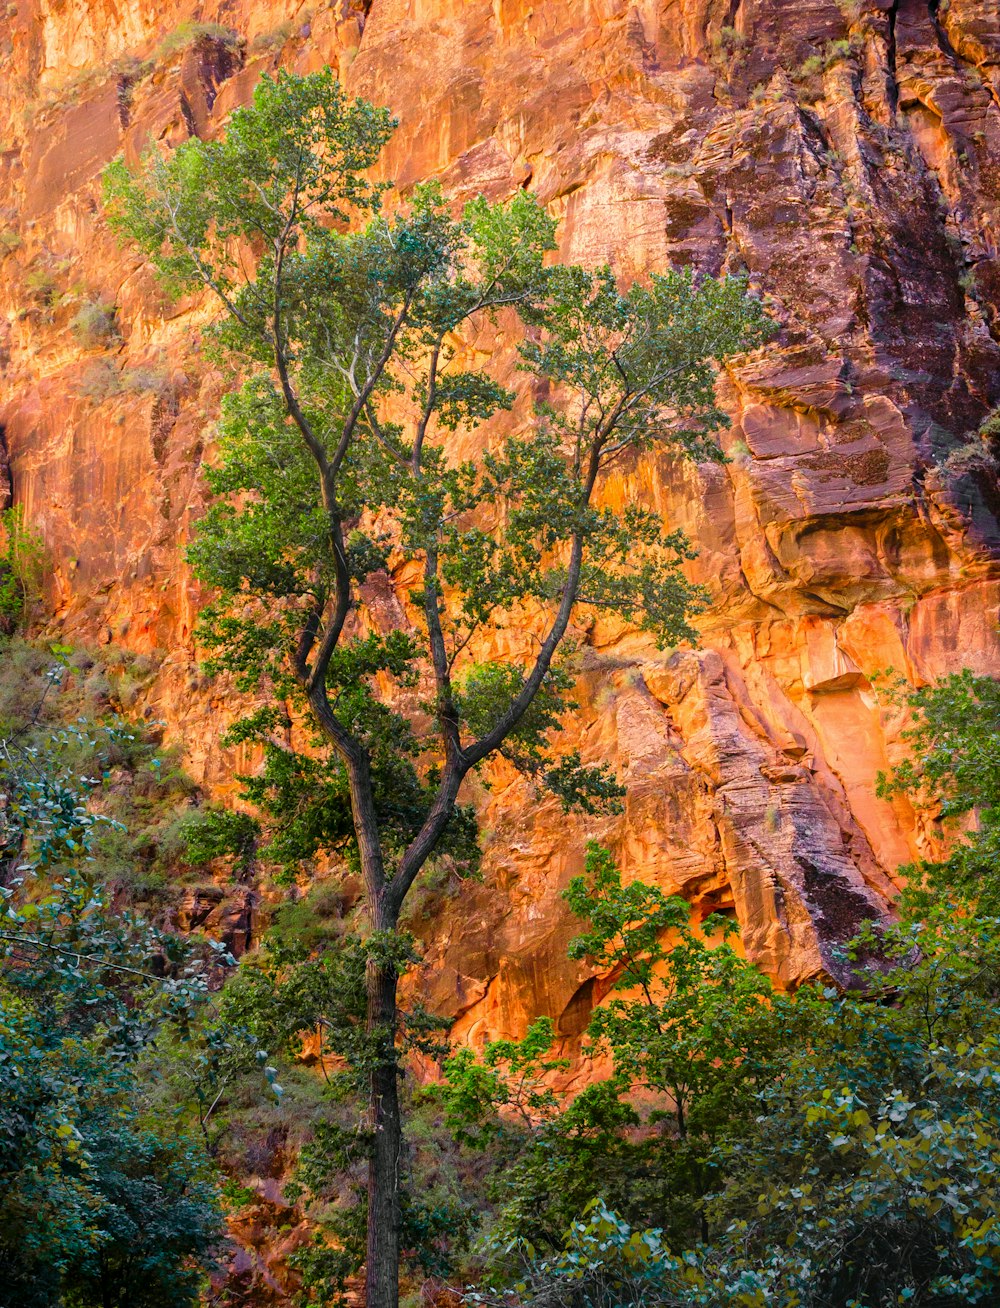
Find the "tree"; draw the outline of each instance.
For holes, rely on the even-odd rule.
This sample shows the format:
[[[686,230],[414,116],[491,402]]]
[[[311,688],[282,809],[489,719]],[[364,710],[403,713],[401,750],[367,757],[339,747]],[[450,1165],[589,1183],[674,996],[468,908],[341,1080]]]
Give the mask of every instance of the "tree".
[[[209,287],[224,311],[214,339],[244,378],[223,403],[219,465],[208,476],[217,500],[202,522],[190,557],[197,573],[220,597],[204,614],[200,632],[216,669],[233,673],[238,688],[274,695],[234,736],[268,742],[264,788],[293,798],[303,848],[340,847],[360,868],[368,910],[369,1109],[372,1127],[366,1291],[371,1308],[393,1308],[398,1298],[400,1117],[397,1085],[396,1000],[400,953],[391,944],[405,900],[430,857],[468,857],[471,816],[459,793],[469,774],[500,753],[571,803],[593,809],[621,793],[606,769],[550,753],[571,679],[556,661],[578,604],[606,610],[672,644],[691,634],[685,618],[698,597],[679,569],[689,549],[653,512],[633,504],[619,512],[598,500],[606,475],[651,445],[699,458],[720,458],[713,434],[724,420],[713,399],[716,362],[765,340],[768,320],[741,280],[696,280],[691,271],[669,272],[622,292],[610,271],[551,266],[555,225],[526,192],[496,206],[477,199],[455,218],[437,186],[419,186],[388,213],[384,189],[367,178],[394,126],[388,112],[347,98],[328,72],[261,80],[250,105],[233,113],[224,141],[189,141],[167,157],[149,155],[135,177],[119,161],[107,174],[109,218],[176,290]],[[501,380],[493,351],[500,326],[518,340],[518,366],[529,374],[534,403],[526,406]],[[306,711],[316,733],[317,759],[292,757],[274,735],[288,704]],[[364,601],[389,569],[408,604],[406,624],[381,627]],[[519,657],[484,663],[481,646],[498,625],[537,630]]]
[[[647,1215],[649,1165],[661,1142],[636,1139],[641,1118],[626,1098],[627,1084],[617,1077],[589,1085],[574,1097],[553,1087],[552,1074],[568,1068],[568,1060],[552,1057],[555,1031],[549,1018],[535,1020],[522,1041],[488,1041],[479,1057],[470,1049],[460,1049],[445,1062],[443,1083],[425,1092],[444,1106],[444,1124],[460,1143],[470,1145],[487,1164],[486,1204],[478,1217],[490,1237],[485,1241],[486,1275],[490,1283],[503,1284],[514,1251],[529,1247],[534,1253],[560,1248],[567,1228],[598,1195],[607,1203]]]
[[[996,1302],[1000,1287],[1000,1022],[1000,918],[956,918],[947,906],[924,920],[871,928],[855,947],[860,957],[872,948],[876,931],[883,964],[866,995],[808,987],[779,1008],[761,1008],[760,1024],[776,1023],[779,1037],[757,1071],[752,1098],[737,1095],[732,1117],[717,1136],[714,1194],[705,1198],[710,1239],[687,1247],[664,1231],[653,1206],[624,1215],[598,1191],[557,1246],[534,1248],[529,1224],[514,1232],[507,1253],[520,1257],[501,1295],[476,1295],[480,1302],[511,1302],[511,1278],[517,1301],[538,1306],[658,1303],[666,1308],[840,1308],[957,1307]]]
[[[554,1033],[549,1019],[538,1019],[522,1042],[489,1042],[480,1057],[464,1049],[447,1061],[442,1095],[453,1130],[476,1143],[501,1140],[499,1179],[502,1209],[491,1225],[496,1246],[527,1239],[537,1249],[558,1250],[568,1225],[598,1199],[635,1225],[657,1224],[675,1249],[694,1238],[708,1239],[706,1200],[720,1181],[720,1143],[745,1131],[754,1114],[757,1094],[772,1079],[774,1058],[784,1033],[787,1001],[728,942],[736,927],[728,918],[708,918],[696,932],[687,902],[637,881],[624,885],[610,852],[593,842],[588,848],[585,876],[574,878],[566,892],[568,903],[590,928],[570,944],[570,957],[588,959],[610,983],[611,996],[594,1010],[588,1028],[592,1050],[611,1057],[614,1075],[573,1097],[554,1093],[550,1074],[566,1064],[550,1057]]]
[[[576,915],[589,920],[590,929],[571,943],[569,956],[588,959],[611,979],[613,998],[595,1009],[588,1030],[594,1045],[612,1055],[616,1072],[631,1092],[644,1091],[662,1097],[653,1117],[666,1128],[669,1144],[663,1144],[662,1205],[658,1218],[674,1238],[697,1234],[709,1238],[703,1201],[720,1177],[714,1159],[716,1142],[749,1116],[762,1078],[766,1080],[779,1028],[774,1015],[784,1004],[766,979],[733,949],[729,939],[738,931],[732,919],[712,914],[694,931],[688,902],[637,881],[623,887],[620,872],[608,851],[592,843],[587,854],[587,876],[573,879],[565,896]],[[706,938],[721,935],[714,945]]]
[[[880,795],[909,794],[915,802],[938,810],[952,842],[947,858],[908,869],[911,896],[923,886],[935,897],[945,894],[959,902],[978,905],[980,911],[994,913],[1000,908],[1000,680],[963,669],[933,684],[904,693],[899,685],[890,692],[897,705],[904,700],[912,715],[912,725],[902,734],[912,753],[891,775],[879,777]]]
[[[727,1182],[711,1206],[721,1236],[702,1264],[718,1293],[735,1281],[756,1292],[735,1303],[822,1308],[860,1303],[876,1308],[905,1304],[948,1306],[995,1302],[1000,1286],[1000,1168],[1000,1053],[997,996],[1000,991],[1000,919],[962,920],[945,907],[923,922],[909,921],[880,933],[885,972],[872,978],[869,996],[805,993],[795,1003],[800,1035],[764,1089],[749,1133],[732,1145],[725,1169]]]
[[[359,1126],[351,1111],[365,1091],[366,945],[342,918],[324,919],[310,895],[301,901],[279,905],[257,951],[247,956],[221,996],[221,1018],[230,1027],[245,1031],[284,1062],[286,1072],[306,1047],[320,1069],[319,1108],[310,1121],[309,1136],[299,1149],[291,1180],[283,1187],[286,1198],[294,1198],[314,1226],[313,1242],[291,1256],[289,1265],[301,1276],[303,1302],[331,1305],[348,1302],[350,1286],[364,1268],[367,1195],[363,1180],[370,1134]],[[442,1152],[451,1155],[450,1135],[426,1120],[429,1105],[418,1090],[407,1109],[411,1124],[399,1159],[401,1272],[440,1277],[452,1272],[455,1252],[463,1248],[479,1213],[468,1201],[460,1176],[442,1177]],[[400,1010],[401,1050],[418,1049],[426,1057],[442,1055],[446,1021],[433,1020],[417,1005],[409,1011]]]

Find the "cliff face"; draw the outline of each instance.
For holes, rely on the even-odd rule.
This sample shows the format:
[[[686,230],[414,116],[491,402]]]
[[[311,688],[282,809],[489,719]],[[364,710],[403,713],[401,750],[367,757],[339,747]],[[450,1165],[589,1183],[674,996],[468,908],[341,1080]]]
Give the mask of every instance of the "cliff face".
[[[607,493],[653,504],[699,548],[693,572],[712,594],[698,651],[660,655],[633,632],[597,624],[585,629],[578,745],[585,757],[611,759],[630,788],[626,815],[605,823],[570,821],[498,768],[482,801],[486,873],[459,916],[434,900],[425,983],[462,1036],[519,1031],[537,1013],[551,1013],[570,1046],[581,1032],[600,985],[564,958],[572,926],[559,896],[591,833],[610,842],[629,872],[739,917],[747,952],[788,985],[838,966],[832,952],[866,914],[885,905],[896,867],[934,844],[934,823],[874,797],[875,775],[898,755],[899,715],[874,695],[873,674],[890,666],[919,682],[964,665],[999,673],[1000,498],[992,452],[974,433],[1000,395],[1000,272],[996,226],[1000,179],[1000,3],[996,0],[544,0],[390,0],[305,6],[278,0],[17,0],[6,7],[1,71],[0,406],[7,487],[48,542],[55,619],[68,637],[166,655],[146,711],[165,718],[199,780],[223,789],[233,764],[215,745],[229,708],[196,670],[190,632],[199,600],[181,555],[201,500],[198,471],[221,383],[198,356],[197,328],[211,313],[203,302],[166,306],[145,271],[115,245],[100,221],[96,175],[113,155],[216,131],[265,70],[333,65],[352,92],[391,106],[402,123],[384,165],[400,187],[436,175],[453,194],[501,197],[527,185],[559,216],[565,257],[612,264],[626,278],[679,262],[713,273],[746,269],[784,327],[778,343],[722,379],[729,465],[700,468],[650,456],[621,471]]]

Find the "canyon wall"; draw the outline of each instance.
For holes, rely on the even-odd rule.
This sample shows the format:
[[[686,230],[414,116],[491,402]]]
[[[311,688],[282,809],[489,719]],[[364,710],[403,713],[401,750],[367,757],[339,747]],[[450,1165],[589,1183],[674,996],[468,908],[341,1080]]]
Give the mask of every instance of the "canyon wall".
[[[722,377],[727,465],[696,466],[650,455],[619,471],[605,493],[653,505],[698,546],[692,573],[710,592],[699,649],[660,653],[633,631],[595,621],[579,627],[581,716],[571,742],[589,759],[611,760],[630,789],[624,816],[602,821],[571,819],[498,766],[480,800],[486,853],[483,884],[464,890],[460,916],[440,887],[416,908],[428,924],[424,987],[465,1038],[520,1031],[536,1013],[550,1014],[571,1051],[601,986],[564,953],[574,927],[559,896],[592,834],[612,845],[626,871],[739,918],[746,952],[787,986],[842,967],[835,950],[865,915],[886,910],[898,866],[936,845],[934,818],[875,797],[876,774],[899,756],[902,718],[874,681],[888,667],[919,684],[961,666],[999,672],[1000,504],[993,450],[977,429],[1000,398],[1000,273],[995,226],[1000,185],[1000,2],[991,0],[397,0],[307,5],[288,0],[14,0],[0,19],[0,411],[3,485],[47,542],[51,626],[73,642],[118,644],[163,660],[142,711],[165,719],[199,784],[225,794],[234,761],[216,745],[231,702],[199,673],[190,634],[200,600],[182,553],[204,498],[199,476],[222,383],[198,349],[207,302],[166,303],[135,256],[118,248],[100,218],[98,174],[111,157],[218,131],[265,71],[333,66],[351,91],[392,107],[401,123],[384,165],[400,188],[433,175],[458,197],[531,189],[559,219],[563,255],[588,264],[609,261],[623,278],[682,263],[711,274],[745,269],[783,328],[778,340]]]

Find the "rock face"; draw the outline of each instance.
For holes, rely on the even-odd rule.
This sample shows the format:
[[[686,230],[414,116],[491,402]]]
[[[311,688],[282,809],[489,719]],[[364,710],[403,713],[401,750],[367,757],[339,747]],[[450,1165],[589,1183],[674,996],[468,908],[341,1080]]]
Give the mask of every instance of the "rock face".
[[[620,470],[607,495],[640,499],[686,530],[700,551],[692,570],[711,595],[699,650],[660,655],[633,632],[596,623],[582,631],[580,751],[613,762],[630,788],[626,814],[610,822],[571,821],[498,768],[482,801],[486,879],[457,905],[426,895],[414,912],[429,923],[425,985],[465,1038],[520,1032],[535,1014],[551,1014],[571,1051],[601,985],[564,955],[574,927],[559,896],[592,834],[609,842],[627,871],[739,918],[746,952],[786,985],[840,968],[835,947],[891,898],[895,869],[935,843],[933,821],[875,796],[876,773],[899,755],[900,714],[876,695],[875,673],[890,666],[918,683],[964,665],[1000,673],[1000,496],[992,450],[975,432],[1000,397],[1000,111],[1000,4],[991,0],[554,0],[339,0],[308,8],[283,0],[15,0],[0,31],[2,478],[48,542],[54,619],[72,640],[116,643],[165,656],[149,709],[166,718],[199,781],[222,789],[234,763],[215,744],[229,709],[197,671],[190,634],[199,599],[181,554],[202,500],[198,474],[221,383],[198,356],[197,329],[212,312],[203,302],[166,306],[142,267],[116,247],[100,220],[97,173],[113,155],[216,132],[266,70],[333,65],[352,92],[391,106],[401,121],[384,166],[400,187],[436,175],[454,195],[505,196],[526,185],[560,218],[563,254],[632,277],[675,263],[714,273],[745,269],[783,326],[779,341],[722,378],[730,464],[700,468],[650,456]]]

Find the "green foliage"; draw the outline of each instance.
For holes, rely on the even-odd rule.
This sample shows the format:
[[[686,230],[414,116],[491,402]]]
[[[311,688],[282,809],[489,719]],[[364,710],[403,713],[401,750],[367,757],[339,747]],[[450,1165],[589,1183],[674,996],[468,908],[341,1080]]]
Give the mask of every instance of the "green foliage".
[[[272,715],[266,711],[244,719],[226,737],[227,744],[247,740],[262,742],[263,766],[257,774],[241,776],[242,795],[264,818],[268,829],[261,852],[275,867],[277,884],[289,884],[322,853],[341,855],[350,871],[360,871],[347,774],[339,758],[330,752],[318,735],[313,737],[314,753],[295,752],[276,740],[271,730]],[[371,769],[375,783],[376,814],[384,848],[389,856],[401,854],[418,829],[426,813],[425,789],[413,764],[414,741],[407,723],[372,701],[362,705],[370,724]],[[474,872],[478,861],[475,818],[471,805],[457,805],[437,850],[438,863],[444,860],[464,876]]]
[[[488,1198],[480,1229],[487,1280],[500,1285],[511,1272],[511,1251],[520,1241],[527,1241],[538,1251],[558,1249],[570,1224],[598,1194],[616,1207],[641,1219],[665,1211],[664,1148],[660,1134],[646,1135],[640,1114],[629,1100],[627,1083],[620,1077],[590,1085],[571,1100],[565,1093],[556,1094],[530,1126],[509,1116],[502,1117],[488,1156],[492,1164]]]
[[[267,933],[260,950],[246,960],[224,994],[222,1013],[228,1021],[251,1032],[264,1045],[292,1057],[300,1050],[303,1036],[315,1033],[321,1066],[331,1056],[346,1060],[349,1066],[365,1060],[362,1047],[365,1037],[365,997],[364,980],[366,955],[358,940],[331,938],[315,953],[298,939],[287,940],[280,925]]]
[[[642,1199],[629,1216],[617,1196],[584,1213],[561,1245],[537,1241],[528,1205],[516,1226],[497,1225],[508,1285],[521,1303],[641,1303],[708,1308],[724,1303],[750,1308],[889,1308],[902,1304],[944,1308],[995,1301],[1000,1290],[998,1203],[1000,1096],[1000,918],[956,916],[946,904],[934,913],[890,927],[869,928],[853,947],[859,958],[880,952],[881,964],[865,995],[806,988],[792,1000],[736,1003],[736,1030],[743,1016],[758,1028],[745,1074],[729,1047],[705,1074],[731,1085],[730,1102],[721,1105],[709,1089],[703,1104],[715,1146],[708,1158],[716,1193],[703,1198],[706,1239],[685,1249],[686,1177],[670,1189],[660,1212],[643,1191],[636,1153],[626,1202]],[[662,975],[651,961],[671,904],[641,885],[623,888],[604,855],[594,858],[593,929],[576,948],[632,973],[640,992]],[[631,1045],[636,1031],[621,1009],[616,1019],[598,1018],[618,1064],[635,1069],[660,1066],[655,1041]],[[700,1007],[714,1017],[725,1000],[706,977]],[[689,1019],[681,1006],[677,1056],[682,1056]],[[703,1038],[706,1055],[719,1035],[709,1020]],[[607,1172],[592,1164],[591,1175],[600,1196]],[[671,989],[661,1009],[669,1013],[683,989]],[[690,1098],[689,1129],[701,1109],[700,1096]],[[681,939],[678,958],[682,975],[690,943]],[[504,1178],[508,1188],[520,1185],[516,1168]]]
[[[921,885],[930,894],[929,902],[944,895],[958,903],[991,914],[1000,907],[1000,681],[963,670],[929,686],[910,692],[905,698],[912,715],[912,725],[902,734],[912,753],[890,776],[880,776],[880,795],[908,794],[918,803],[938,811],[951,842],[951,853],[944,860],[905,870],[911,878],[911,892],[919,901]],[[889,692],[897,706],[904,697],[899,686]]]
[[[231,859],[239,879],[246,879],[252,872],[260,834],[260,823],[249,814],[227,810],[206,809],[190,815],[185,819],[180,834],[184,845],[186,861],[193,864],[205,864],[217,859]]]
[[[189,141],[167,157],[151,155],[136,178],[119,162],[105,176],[111,224],[140,247],[174,291],[208,285],[226,310],[214,342],[244,369],[245,384],[224,398],[217,467],[208,475],[215,498],[190,553],[194,569],[221,597],[202,615],[201,634],[215,670],[232,673],[239,687],[307,701],[325,748],[300,758],[275,739],[273,714],[258,715],[240,730],[267,749],[265,775],[250,786],[252,800],[288,817],[277,856],[287,864],[333,848],[356,860],[358,786],[372,796],[364,841],[378,833],[380,862],[401,869],[400,895],[432,851],[468,863],[471,816],[454,802],[461,778],[500,748],[539,782],[590,811],[616,804],[622,792],[605,768],[550,756],[570,682],[551,663],[575,603],[616,613],[668,644],[686,638],[698,595],[680,571],[689,547],[650,511],[631,505],[621,515],[595,501],[600,484],[614,466],[653,445],[698,458],[717,458],[714,380],[718,360],[765,341],[771,328],[741,280],[697,280],[686,270],[622,292],[609,271],[549,266],[554,224],[523,191],[505,205],[476,200],[457,218],[435,185],[418,186],[390,215],[382,211],[383,189],[365,179],[395,125],[386,111],[348,100],[328,71],[301,78],[283,72],[260,81],[252,104],[233,113],[225,141]],[[531,329],[519,346],[520,364],[548,397],[478,459],[455,457],[473,432],[516,402],[490,367],[468,368],[464,343],[501,313]],[[366,603],[365,587],[388,567],[407,570],[414,629],[356,633],[346,616]],[[489,669],[476,660],[476,642],[498,625],[516,626],[530,610],[549,626],[541,653]],[[394,707],[411,687],[432,683],[428,730]],[[234,241],[250,239],[261,251],[254,269],[233,260]]]
[[[994,408],[983,420],[978,430],[979,437],[986,442],[996,442],[1000,435],[1000,409]]]
[[[521,1278],[514,1284],[513,1293],[471,1292],[466,1298],[470,1304],[496,1306],[512,1303],[557,1305],[561,1308],[620,1308],[625,1305],[641,1308],[681,1303],[673,1292],[684,1277],[679,1262],[669,1254],[658,1230],[634,1230],[616,1213],[600,1201],[593,1201],[570,1226],[561,1247],[550,1256],[540,1258],[530,1241],[523,1239],[513,1242],[510,1253],[519,1255],[523,1263]]]
[[[669,1213],[662,1218],[674,1237],[699,1226],[707,1234],[701,1201],[720,1179],[715,1162],[716,1141],[748,1118],[762,1078],[767,1080],[782,1002],[759,972],[733,949],[728,940],[736,931],[735,922],[718,916],[707,918],[696,934],[687,902],[635,881],[625,887],[608,851],[592,843],[588,848],[586,876],[573,879],[565,895],[576,916],[589,920],[590,929],[570,943],[570,957],[589,959],[601,973],[613,976],[613,997],[594,1010],[588,1031],[597,1048],[612,1055],[616,1073],[629,1087],[655,1093],[663,1098],[653,1117],[668,1131],[669,1143],[663,1141],[664,1182],[670,1194]],[[718,933],[723,937],[714,945],[704,937]]]
[[[480,1058],[469,1048],[457,1050],[444,1064],[445,1083],[438,1095],[445,1108],[445,1120],[461,1142],[483,1146],[491,1136],[503,1131],[503,1114],[516,1115],[521,1128],[534,1126],[539,1120],[550,1117],[556,1108],[557,1100],[548,1080],[550,1074],[568,1066],[567,1060],[545,1058],[554,1041],[554,1030],[550,1018],[539,1018],[532,1024],[522,1041],[496,1040],[487,1042]]]
[[[192,1142],[172,1131],[151,1130],[142,1125],[142,1092],[132,1076],[91,1038],[46,1037],[34,1012],[3,985],[4,1016],[0,1019],[0,1256],[4,1267],[5,1307],[71,1305],[99,1308],[108,1303],[187,1305],[196,1303],[205,1268],[222,1235],[218,1201],[202,1155]]]
[[[89,854],[102,824],[86,805],[94,780],[74,776],[64,763],[68,732],[48,742],[23,743],[9,736],[0,747],[5,795],[3,847],[7,864],[0,894],[0,1257],[5,1273],[5,1306],[35,1305],[194,1304],[222,1226],[219,1206],[200,1151],[184,1137],[143,1123],[143,1089],[136,1071],[137,1059],[166,1028],[188,1037],[208,996],[204,962],[183,944],[129,913],[112,912],[100,886],[90,877]]]
[[[89,734],[86,724],[72,723],[50,734],[32,731],[49,691],[60,684],[63,670],[59,662],[47,668],[41,688],[34,684],[36,700],[31,722],[12,729],[0,719],[0,729],[6,728],[0,751],[0,781],[5,801],[0,814],[0,854],[4,882],[10,882],[30,848],[30,866],[46,869],[89,853],[97,829],[108,822],[88,806],[87,799],[99,780],[75,771],[81,754],[93,761],[101,756],[101,747],[113,747],[127,731],[114,724],[96,728],[96,734]]]
[[[15,775],[29,780],[34,775],[30,760],[44,763],[40,775],[50,787],[61,777],[73,797],[83,793],[85,820],[98,823],[88,856],[92,878],[117,907],[141,907],[146,914],[160,915],[179,900],[185,882],[204,881],[207,863],[217,881],[229,876],[245,880],[254,860],[255,821],[245,815],[219,813],[202,805],[193,782],[180,765],[177,750],[160,747],[162,724],[144,719],[129,723],[119,714],[136,705],[155,672],[156,660],[108,647],[96,652],[31,644],[17,637],[4,642],[0,664],[0,738],[6,742],[7,760],[0,759],[0,789],[15,782]],[[8,857],[17,853],[19,837],[17,804],[0,814],[0,874]]]
[[[14,631],[27,625],[30,620],[32,607],[39,597],[44,574],[45,552],[41,537],[25,523],[23,509],[18,505],[0,512],[0,536],[2,543],[0,550],[0,634],[10,635]]]
[[[287,1192],[315,1224],[314,1240],[294,1254],[292,1264],[303,1280],[302,1303],[342,1303],[350,1280],[358,1275],[364,1263],[367,1208],[364,1174],[371,1148],[371,1131],[359,1109],[372,1063],[384,1056],[381,1034],[367,1031],[365,972],[374,951],[401,971],[415,959],[411,943],[403,937],[373,942],[356,937],[339,917],[331,914],[317,921],[316,909],[323,902],[316,892],[301,903],[280,908],[258,952],[246,958],[223,994],[219,1017],[229,1030],[244,1031],[255,1043],[272,1050],[283,1080],[306,1044],[322,1078],[323,1108],[312,1108],[312,1129],[302,1144]],[[445,1275],[451,1270],[454,1249],[463,1246],[477,1218],[476,1207],[461,1203],[453,1177],[442,1182],[439,1140],[448,1134],[436,1125],[428,1140],[406,1148],[400,1165],[403,1270],[420,1269],[423,1275]],[[401,1014],[402,1037],[399,1060],[412,1048],[433,1052],[438,1027],[418,1010]],[[427,1107],[414,1108],[417,1126]]]
[[[57,297],[59,283],[53,270],[42,261],[36,260],[25,274],[24,279],[25,288],[29,296],[37,306],[43,309],[50,307]]]
[[[997,1258],[997,1136],[1000,1117],[996,1000],[1000,978],[1000,921],[988,917],[970,925],[944,913],[934,920],[890,932],[882,945],[891,964],[867,1001],[835,994],[803,996],[802,1043],[792,1045],[780,1073],[761,1097],[761,1110],[748,1137],[734,1145],[727,1163],[728,1187],[715,1199],[715,1220],[728,1225],[726,1239],[709,1255],[708,1266],[717,1283],[737,1273],[758,1284],[758,1294],[735,1302],[812,1306],[858,1302],[881,1308],[900,1303],[947,1305],[994,1302],[1000,1286],[1000,1262]]]
[[[148,64],[141,66],[140,71],[143,75],[158,63],[168,61],[179,53],[201,41],[212,41],[223,45],[234,51],[238,50],[242,44],[242,39],[236,30],[216,23],[197,22],[188,20],[179,24],[160,42]]]
[[[706,1199],[721,1179],[718,1150],[721,1142],[747,1128],[760,1087],[770,1080],[769,1065],[782,1036],[783,1001],[727,941],[734,927],[724,919],[709,919],[703,926],[724,936],[714,946],[693,930],[688,904],[636,881],[625,887],[609,851],[592,844],[588,849],[586,875],[573,879],[565,897],[591,928],[571,943],[570,956],[589,959],[597,972],[612,977],[612,998],[595,1009],[588,1028],[593,1052],[610,1056],[614,1075],[573,1097],[555,1089],[553,1075],[568,1064],[550,1053],[555,1033],[547,1018],[533,1024],[523,1042],[491,1041],[480,1056],[465,1048],[444,1064],[445,1083],[436,1095],[445,1108],[445,1121],[461,1140],[496,1153],[495,1212],[489,1221],[494,1275],[502,1275],[519,1240],[541,1249],[557,1250],[570,1223],[598,1196],[632,1222],[656,1220],[676,1244],[707,1232]]]
[[[179,289],[211,284],[227,295],[235,290],[234,269],[226,246],[235,237],[254,233],[272,246],[289,224],[297,235],[319,236],[326,221],[350,219],[354,210],[370,208],[381,192],[360,175],[375,162],[393,124],[387,111],[348,100],[328,70],[303,79],[281,72],[276,79],[261,78],[251,104],[233,111],[224,140],[207,142],[191,139],[165,158],[149,156],[141,182],[134,179],[120,160],[106,171],[106,199],[114,226],[141,246],[168,284]],[[257,313],[266,307],[259,298]]]
[[[89,1168],[98,1179],[101,1204],[99,1240],[67,1277],[72,1289],[72,1303],[85,1304],[127,1303],[135,1308],[177,1308],[199,1302],[206,1266],[224,1236],[217,1192],[202,1152],[193,1142],[169,1132],[145,1130],[136,1118],[127,1116],[115,1127],[101,1129],[96,1122],[85,1140]],[[107,1113],[106,1099],[100,1109]]]

